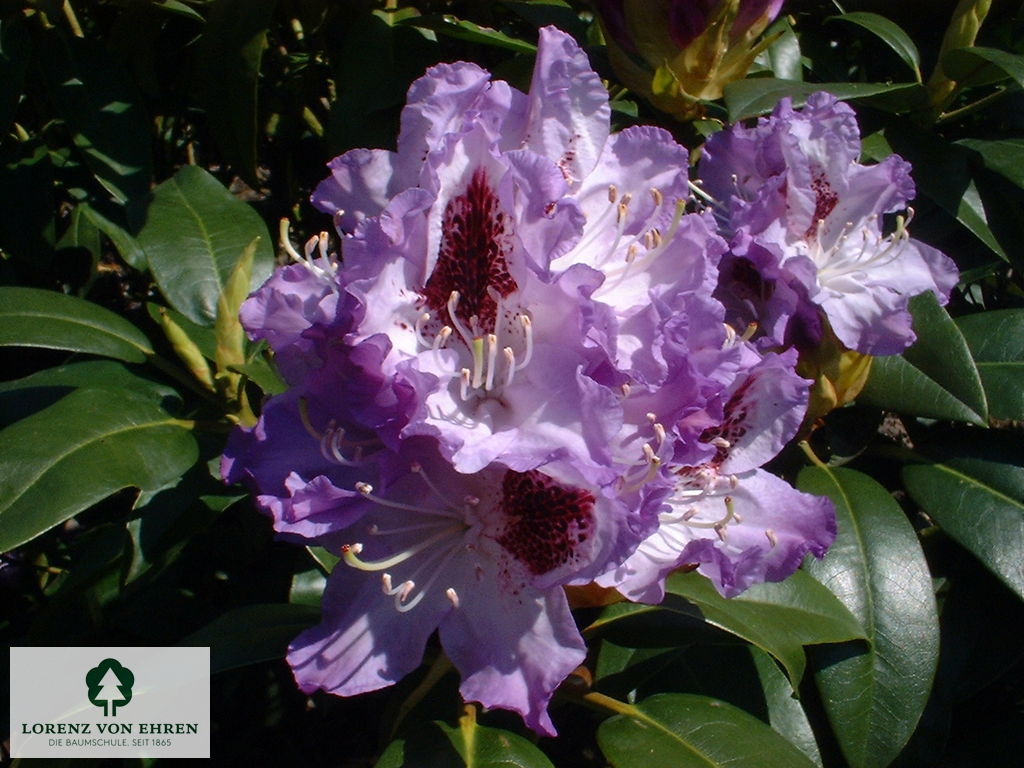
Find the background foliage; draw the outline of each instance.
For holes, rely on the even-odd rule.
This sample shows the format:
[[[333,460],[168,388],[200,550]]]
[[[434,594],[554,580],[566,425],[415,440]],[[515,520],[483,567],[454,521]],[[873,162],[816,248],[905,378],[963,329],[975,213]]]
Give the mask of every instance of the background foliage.
[[[213,646],[214,757],[225,763],[410,766],[897,766],[1018,766],[1024,739],[1024,651],[1017,631],[1024,618],[1024,217],[1024,10],[1013,0],[994,1],[980,30],[942,47],[955,8],[978,14],[989,2],[790,1],[771,31],[782,33],[749,74],[692,124],[675,123],[616,84],[589,8],[577,0],[353,2],[318,0],[0,0],[0,526],[0,632],[9,645],[199,644]],[[528,83],[538,26],[551,22],[577,36],[610,86],[616,124],[661,123],[692,149],[723,123],[769,112],[779,98],[827,88],[857,108],[869,160],[897,152],[912,163],[919,191],[913,234],[955,258],[964,278],[946,310],[922,297],[913,304],[919,341],[901,357],[876,359],[863,395],[819,421],[811,436],[815,467],[793,446],[773,468],[836,502],[840,536],[829,554],[781,584],[762,585],[726,602],[697,574],[676,574],[661,607],[619,604],[576,611],[592,655],[557,695],[552,714],[562,736],[538,742],[513,716],[461,707],[455,677],[435,646],[422,670],[391,689],[351,699],[301,695],[281,657],[290,638],[317,621],[319,594],[334,556],[280,543],[240,490],[220,484],[216,460],[232,423],[251,423],[262,397],[282,387],[263,349],[242,339],[236,308],[274,267],[279,218],[290,218],[298,241],[332,225],[306,201],[328,158],[352,147],[393,147],[406,87],[432,62],[474,60],[521,88]]]

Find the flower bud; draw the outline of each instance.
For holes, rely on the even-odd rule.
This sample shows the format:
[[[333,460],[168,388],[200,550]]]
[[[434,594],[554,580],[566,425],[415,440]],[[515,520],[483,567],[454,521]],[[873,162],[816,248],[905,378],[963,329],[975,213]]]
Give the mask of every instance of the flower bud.
[[[623,83],[652,102],[655,106],[681,119],[690,119],[699,115],[699,101],[721,98],[725,84],[744,77],[754,60],[775,38],[756,41],[779,12],[783,0],[595,0],[604,31],[612,64]]]

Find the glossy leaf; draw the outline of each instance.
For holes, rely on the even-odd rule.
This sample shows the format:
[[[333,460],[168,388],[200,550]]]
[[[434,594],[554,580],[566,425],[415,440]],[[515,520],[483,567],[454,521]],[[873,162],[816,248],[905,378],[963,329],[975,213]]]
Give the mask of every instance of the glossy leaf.
[[[1019,86],[1024,87],[1024,56],[992,48],[982,47],[970,47],[950,50],[943,56],[942,63],[943,70],[947,76],[963,87],[988,83],[1002,79],[1013,79]]]
[[[109,360],[92,360],[73,363],[43,370],[19,379],[0,383],[0,426],[5,426],[49,406],[75,389],[84,388],[122,391],[131,390],[166,408],[177,408],[181,403],[181,396],[173,388],[139,375],[120,363]]]
[[[199,75],[196,80],[200,99],[204,106],[219,148],[236,172],[251,185],[256,186],[256,152],[258,132],[257,89],[263,51],[267,45],[267,28],[277,0],[217,0],[212,6],[197,51],[197,63]]]
[[[771,727],[799,749],[817,765],[822,766],[821,755],[811,726],[801,701],[796,697],[786,676],[771,657],[755,647],[750,647],[749,650],[757,671],[768,712],[768,721]]]
[[[158,489],[187,470],[197,459],[197,448],[188,424],[172,418],[149,398],[128,390],[78,389],[44,410],[17,422],[0,432],[0,441],[5,447],[0,457],[0,551],[9,551],[122,488]]]
[[[511,732],[477,724],[474,717],[467,716],[460,719],[458,726],[454,727],[442,722],[435,722],[412,730],[390,744],[376,764],[374,768],[554,768],[549,759],[535,746],[521,736]]]
[[[1020,188],[1024,189],[1024,140],[1018,139],[988,140],[976,139],[963,139],[955,142],[956,146],[961,146],[978,153],[987,169],[999,174]]]
[[[897,756],[911,735],[928,699],[938,658],[938,620],[930,573],[913,528],[889,493],[870,477],[852,470],[811,467],[801,471],[797,487],[807,492],[829,496],[837,509],[838,537],[824,559],[805,566],[813,576],[830,589],[862,623],[869,645],[853,644],[816,649],[812,656],[816,682],[835,735],[849,764],[854,768],[886,766]]]
[[[21,287],[0,287],[0,346],[26,346],[68,350],[112,357],[129,362],[141,362],[154,352],[144,334],[124,318],[92,302],[51,291]]]
[[[217,302],[245,248],[257,237],[261,238],[255,253],[251,289],[265,281],[273,266],[273,251],[262,219],[251,207],[235,198],[210,174],[195,166],[184,166],[170,179],[159,185],[147,210],[145,223],[137,237],[160,289],[174,307],[195,323],[210,326],[215,319]]]
[[[628,708],[628,714],[616,715],[602,723],[597,732],[598,744],[614,768],[763,768],[767,766],[785,766],[789,768],[809,768],[815,764],[780,735],[751,715],[720,700],[685,694],[659,694]]]
[[[871,12],[850,12],[828,19],[851,23],[861,27],[872,33],[890,47],[914,73],[917,80],[921,82],[920,63],[920,55],[914,42],[901,27],[886,17]]]
[[[1002,444],[989,441],[983,452],[967,454],[962,448],[957,455],[938,463],[908,465],[903,470],[904,482],[911,496],[946,533],[975,555],[985,566],[1024,600],[1024,452],[1017,441]]]
[[[123,260],[128,264],[138,270],[145,270],[147,266],[144,252],[135,239],[127,231],[123,226],[107,217],[88,204],[82,203],[79,207],[96,228],[109,238]]]
[[[1024,310],[1007,309],[987,312],[958,318],[956,322],[970,349],[986,392],[991,417],[999,419],[1024,420]]]
[[[148,120],[139,105],[140,98],[132,82],[95,41],[66,35],[60,30],[54,30],[43,37],[39,60],[51,99],[71,131],[74,144],[83,154],[88,165],[98,180],[118,203],[140,199],[148,193],[151,176],[151,138]]]
[[[913,177],[919,193],[927,196],[961,223],[1000,258],[1007,259],[1007,253],[991,230],[988,213],[971,172],[970,153],[954,144],[947,142],[931,132],[922,130],[906,122],[888,127],[886,137],[895,152],[911,163],[914,170]]]
[[[494,29],[476,24],[470,21],[461,19],[449,14],[436,14],[430,15],[409,17],[403,23],[407,25],[430,30],[457,39],[475,43],[509,49],[521,53],[536,53],[536,46],[528,42],[512,37]]]
[[[766,32],[766,37],[781,32],[779,37],[768,49],[766,53],[771,70],[775,77],[784,80],[799,81],[803,79],[803,66],[799,39],[789,21],[788,17],[783,17],[775,22]]]
[[[858,400],[863,403],[916,416],[965,421],[982,426],[987,426],[988,404],[981,378],[966,341],[957,326],[929,292],[912,299],[910,305],[918,341],[901,356],[879,357],[874,360],[869,381]]]
[[[284,603],[272,603],[241,606],[228,611],[201,629],[181,640],[179,644],[186,646],[211,646],[211,672],[215,673],[265,661],[283,658],[287,651],[288,643],[300,633],[319,621],[319,609],[307,605]]]
[[[707,622],[742,638],[769,653],[782,663],[794,688],[798,685],[805,667],[804,645],[845,641],[863,637],[863,631],[857,621],[836,597],[806,573],[798,571],[783,582],[756,584],[735,598],[723,598],[706,578],[695,572],[673,574],[667,581],[666,590],[695,604]]]
[[[900,95],[909,109],[910,103],[908,95],[918,93],[921,87],[916,84],[866,83],[811,83],[771,78],[749,78],[728,84],[725,88],[725,102],[730,121],[736,121],[765,114],[773,110],[779,100],[785,97],[791,97],[795,106],[801,106],[809,95],[818,91],[827,91],[842,99],[854,99],[885,95]]]

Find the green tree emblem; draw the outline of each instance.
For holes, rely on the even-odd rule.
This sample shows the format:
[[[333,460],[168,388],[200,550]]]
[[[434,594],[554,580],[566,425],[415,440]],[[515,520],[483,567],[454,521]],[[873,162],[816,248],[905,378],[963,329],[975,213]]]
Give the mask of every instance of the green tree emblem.
[[[116,716],[116,709],[129,703],[132,697],[132,689],[135,679],[131,670],[123,666],[116,660],[109,658],[101,661],[98,665],[87,672],[85,679],[88,689],[88,698],[94,705],[103,707],[105,716]]]

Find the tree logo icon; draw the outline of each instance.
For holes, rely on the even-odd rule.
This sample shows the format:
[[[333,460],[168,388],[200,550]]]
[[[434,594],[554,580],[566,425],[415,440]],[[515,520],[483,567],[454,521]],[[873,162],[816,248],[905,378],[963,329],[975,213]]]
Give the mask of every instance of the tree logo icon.
[[[99,707],[103,707],[105,716],[115,716],[117,707],[124,706],[130,702],[132,697],[132,687],[135,681],[133,672],[122,665],[116,660],[111,657],[102,661],[95,667],[89,670],[84,678],[88,688],[88,697],[90,702]]]

